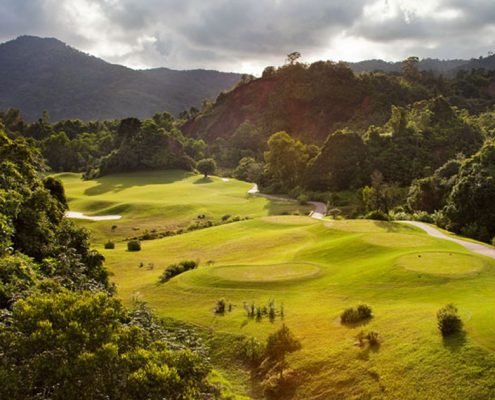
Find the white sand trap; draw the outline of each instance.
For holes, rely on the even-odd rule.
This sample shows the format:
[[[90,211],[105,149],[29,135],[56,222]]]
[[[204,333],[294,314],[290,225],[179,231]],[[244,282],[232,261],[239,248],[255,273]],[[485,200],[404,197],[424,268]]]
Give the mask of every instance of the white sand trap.
[[[222,181],[227,182],[229,181],[229,178],[222,178]]]
[[[70,211],[66,211],[65,216],[65,217],[75,219],[79,219],[95,221],[116,220],[120,219],[123,217],[119,215],[94,216],[88,216],[80,212]]]

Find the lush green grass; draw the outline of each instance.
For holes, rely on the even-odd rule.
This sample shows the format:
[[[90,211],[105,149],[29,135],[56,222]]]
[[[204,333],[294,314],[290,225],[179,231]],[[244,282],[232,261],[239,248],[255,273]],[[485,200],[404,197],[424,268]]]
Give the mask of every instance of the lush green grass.
[[[254,336],[263,340],[283,323],[279,315],[272,324],[267,318],[258,323],[246,315],[244,304],[264,305],[273,300],[278,310],[283,303],[285,315],[284,321],[301,341],[304,348],[288,357],[289,364],[302,372],[304,378],[295,395],[295,399],[495,399],[495,260],[475,255],[455,243],[430,237],[422,231],[409,225],[363,220],[321,221],[295,216],[265,216],[273,212],[257,199],[248,199],[241,194],[250,185],[238,182],[223,182],[214,178],[215,192],[229,191],[227,184],[235,185],[230,195],[239,215],[251,214],[259,218],[201,230],[173,237],[144,242],[141,252],[128,252],[124,243],[117,243],[116,250],[105,250],[99,245],[113,273],[119,295],[129,304],[136,296],[146,301],[161,315],[195,324],[212,333],[213,359],[221,374],[217,380],[228,379],[233,390],[245,395],[249,394],[249,376],[236,361],[235,336],[240,335]],[[436,311],[446,303],[455,303],[464,322],[465,334],[442,340],[436,325]],[[342,309],[365,302],[373,308],[374,317],[364,325],[351,327],[341,325],[339,319]],[[200,268],[181,274],[162,285],[157,279],[167,265],[187,259],[201,260]],[[356,337],[361,330],[378,332],[381,344],[377,349],[362,348],[356,345]],[[73,188],[69,178],[68,192],[73,210],[84,211],[83,204],[87,199],[81,186]],[[225,193],[213,193],[205,198],[209,213],[225,214],[218,200],[225,206]],[[222,316],[213,313],[216,301],[223,298],[234,307]],[[139,216],[131,203],[127,217],[137,228],[147,218]],[[195,197],[183,195],[182,205],[194,204],[193,216],[200,206]],[[185,177],[191,188],[196,177]],[[138,189],[132,186],[126,189],[129,194]],[[87,185],[74,179],[74,185]],[[178,220],[183,215],[176,210]]]
[[[297,393],[299,399],[361,398],[451,399],[488,398],[494,397],[495,357],[490,350],[495,349],[495,322],[492,318],[495,301],[495,264],[493,260],[473,255],[454,243],[430,237],[416,229],[405,225],[370,221],[315,221],[305,217],[267,217],[190,233],[181,236],[143,243],[143,251],[129,254],[123,246],[104,253],[115,276],[120,295],[129,302],[135,295],[148,302],[159,314],[195,323],[217,332],[250,335],[263,339],[280,325],[281,320],[256,322],[247,318],[243,305],[253,302],[262,305],[273,299],[277,307],[284,303],[285,322],[302,341],[303,349],[290,357],[290,363],[309,374]],[[436,328],[436,310],[450,301],[458,306],[466,327],[466,335],[443,341]],[[375,316],[366,326],[351,328],[339,324],[339,314],[345,308],[363,302],[372,306]],[[169,263],[191,258],[204,261],[200,269],[185,273],[162,285],[156,284],[159,275]],[[377,330],[383,343],[377,351],[363,350],[355,345],[356,335],[362,330]],[[233,304],[233,312],[217,317],[212,310],[220,297]],[[141,262],[154,265],[153,269],[138,267]],[[284,264],[288,276],[283,276]]]
[[[304,213],[310,211],[309,207],[299,206],[295,202],[281,201],[272,201],[246,194],[253,185],[232,179],[225,181],[218,177],[203,178],[203,176],[184,171],[151,171],[112,175],[86,181],[82,180],[80,174],[64,173],[54,175],[63,181],[71,210],[82,212],[88,215],[122,215],[123,219],[108,221],[78,221],[93,232],[95,242],[101,243],[110,239],[116,241],[143,234],[145,230],[163,231],[186,227],[197,220],[199,215],[206,215],[201,221],[210,220],[219,222],[224,215],[248,217],[298,212]],[[118,227],[112,231],[112,226]]]

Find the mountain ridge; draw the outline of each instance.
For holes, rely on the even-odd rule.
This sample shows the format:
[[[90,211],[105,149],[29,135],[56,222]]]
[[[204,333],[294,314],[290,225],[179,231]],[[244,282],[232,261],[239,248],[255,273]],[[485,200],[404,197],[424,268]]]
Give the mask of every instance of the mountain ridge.
[[[205,98],[216,97],[220,92],[233,86],[242,75],[202,69],[180,71],[167,68],[157,68],[145,70],[136,70],[106,61],[73,48],[54,38],[42,38],[31,36],[21,36],[16,39],[0,44],[0,85],[3,89],[0,93],[0,109],[19,108],[27,120],[37,119],[45,109],[53,120],[76,118],[90,120],[124,118],[130,116],[141,118],[149,117],[156,112],[166,111],[177,114],[194,106],[198,107]]]

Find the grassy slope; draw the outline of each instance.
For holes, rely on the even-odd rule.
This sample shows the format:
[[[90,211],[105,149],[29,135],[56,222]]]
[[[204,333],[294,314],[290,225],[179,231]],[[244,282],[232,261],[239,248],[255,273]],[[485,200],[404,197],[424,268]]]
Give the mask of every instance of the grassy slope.
[[[228,214],[232,216],[252,217],[298,211],[307,212],[310,208],[283,201],[272,201],[247,195],[247,191],[251,188],[252,184],[231,179],[227,182],[217,177],[205,179],[200,175],[180,170],[175,171],[151,171],[111,175],[87,181],[81,180],[80,174],[64,173],[54,175],[63,181],[71,210],[85,213],[89,215],[104,215],[115,214],[124,216],[121,220],[92,222],[92,221],[79,222],[92,231],[95,243],[101,243],[109,239],[117,241],[142,234],[146,230],[156,229],[160,231],[188,226],[199,215],[205,214],[207,219],[220,220],[223,215]],[[114,230],[110,230],[113,225],[118,227]]]
[[[219,332],[250,335],[263,339],[281,323],[248,321],[242,306],[244,302],[262,304],[273,298],[277,304],[284,303],[287,324],[302,341],[304,350],[291,356],[291,363],[307,372],[308,376],[296,395],[302,399],[361,398],[418,398],[441,399],[489,398],[494,394],[495,357],[490,350],[495,349],[494,322],[491,318],[495,295],[495,262],[469,253],[456,244],[432,238],[409,226],[367,221],[318,222],[304,217],[267,217],[145,243],[141,253],[129,253],[122,247],[104,253],[115,275],[120,295],[127,301],[137,294],[161,314],[192,322]],[[449,302],[456,303],[466,324],[467,336],[443,342],[436,330],[436,309]],[[163,285],[156,285],[157,277],[169,263],[188,258],[215,260],[215,264],[182,275]],[[373,307],[376,317],[366,326],[351,328],[341,326],[337,319],[342,309],[365,301]],[[318,275],[310,268],[306,276],[268,282],[264,270],[288,262],[289,272],[297,263],[319,268]],[[361,329],[378,331],[383,341],[379,351],[370,352],[355,346],[355,337]],[[217,299],[224,297],[235,306],[233,311],[222,317],[215,316],[212,311]],[[230,265],[254,265],[247,282],[231,275]],[[137,267],[140,262],[155,264],[153,269]],[[445,265],[454,265],[451,275]]]
[[[305,217],[271,216],[221,226],[163,239],[143,242],[143,251],[136,253],[127,253],[124,243],[118,243],[115,250],[102,250],[113,273],[121,297],[129,303],[136,295],[148,302],[159,314],[197,324],[214,332],[215,361],[236,391],[247,393],[249,377],[232,357],[236,335],[255,336],[262,340],[281,324],[279,317],[274,323],[248,320],[243,309],[243,302],[262,304],[274,299],[277,305],[284,303],[285,322],[302,341],[303,349],[289,357],[290,364],[307,374],[296,394],[296,399],[397,399],[495,399],[495,322],[492,317],[495,300],[495,261],[472,254],[457,244],[430,237],[418,229],[406,225],[368,221],[317,221]],[[169,217],[161,217],[164,224],[193,217],[203,206],[210,214],[223,215],[226,204],[236,210],[228,213],[257,216],[275,212],[265,199],[247,199],[242,193],[250,185],[238,182],[225,182],[215,179],[207,185],[193,184],[199,177],[187,176],[161,188],[156,186],[157,176],[132,175],[107,178],[111,187],[101,191],[97,196],[85,196],[91,188],[105,187],[105,181],[85,183],[64,174],[72,209],[79,211],[115,212],[94,206],[100,201],[126,205],[126,220],[117,221],[120,230],[124,223],[141,228],[150,219],[157,218],[163,201],[173,208],[178,203],[190,212],[177,207]],[[450,301],[456,304],[465,323],[466,334],[443,341],[436,328],[436,310]],[[343,327],[337,318],[342,309],[365,301],[372,306],[375,316],[366,326]],[[162,285],[155,284],[166,265],[185,259],[201,259],[202,265],[198,270],[187,272]],[[362,330],[376,330],[383,341],[377,351],[371,351],[355,346],[355,337]],[[213,313],[214,302],[223,297],[234,306],[233,311],[220,318]],[[199,190],[204,198],[202,204],[197,197],[184,191]],[[101,235],[106,232],[99,224],[88,224]],[[121,190],[115,188],[119,181],[130,182]],[[147,179],[148,184],[141,186],[136,183]],[[230,184],[233,191],[226,196]],[[147,201],[147,208],[138,206]],[[215,262],[206,267],[208,260]]]

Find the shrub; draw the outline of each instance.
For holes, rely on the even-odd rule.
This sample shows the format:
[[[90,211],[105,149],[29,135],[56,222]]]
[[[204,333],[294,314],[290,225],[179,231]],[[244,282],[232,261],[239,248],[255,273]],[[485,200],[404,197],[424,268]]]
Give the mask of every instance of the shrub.
[[[267,340],[266,348],[265,352],[266,356],[272,360],[284,360],[286,353],[291,353],[297,351],[301,349],[301,344],[299,340],[295,337],[284,323],[281,328],[269,336]]]
[[[224,299],[219,299],[221,300],[218,300],[214,310],[215,314],[223,314],[225,313],[226,303]]]
[[[372,317],[372,310],[367,304],[362,304],[355,308],[351,307],[344,310],[340,315],[341,323],[345,324],[349,324],[356,323],[366,320]]]
[[[377,220],[382,221],[389,221],[390,218],[389,218],[388,214],[387,214],[380,210],[375,210],[371,211],[365,215],[365,219]]]
[[[109,240],[110,241],[108,241],[104,244],[104,248],[107,249],[114,249],[115,247],[115,243]]]
[[[309,199],[309,197],[305,194],[300,194],[297,198],[298,203],[301,205],[306,205],[308,203]]]
[[[222,216],[222,221],[227,221],[231,216],[228,214],[226,214]]]
[[[196,269],[200,263],[196,261],[189,260],[187,261],[183,261],[177,264],[172,264],[168,266],[160,276],[158,280],[160,284],[168,282],[172,278],[180,274],[189,270]]]
[[[462,321],[458,315],[458,311],[456,306],[452,304],[448,304],[440,309],[437,313],[438,327],[441,333],[444,337],[460,332],[462,328]]]
[[[247,362],[253,366],[257,366],[261,363],[263,354],[265,350],[263,344],[258,341],[254,336],[250,338],[246,338],[241,345],[240,352],[241,357]]]
[[[370,346],[376,346],[379,344],[379,340],[378,337],[379,337],[378,333],[374,331],[370,331],[366,336],[366,340],[367,339]]]
[[[493,237],[491,243],[494,247],[495,245],[495,237]]]
[[[127,243],[128,252],[129,251],[140,251],[141,249],[141,244],[139,240],[129,240]]]

